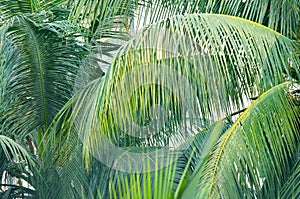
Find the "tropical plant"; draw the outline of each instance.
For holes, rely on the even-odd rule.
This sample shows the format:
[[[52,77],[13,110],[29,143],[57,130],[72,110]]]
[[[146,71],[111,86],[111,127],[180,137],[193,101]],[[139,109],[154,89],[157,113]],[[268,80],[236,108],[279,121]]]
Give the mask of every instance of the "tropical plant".
[[[214,0],[151,1],[131,0],[1,0],[0,8],[0,198],[300,198],[299,180],[300,102],[299,82],[300,74],[300,4],[298,0]]]

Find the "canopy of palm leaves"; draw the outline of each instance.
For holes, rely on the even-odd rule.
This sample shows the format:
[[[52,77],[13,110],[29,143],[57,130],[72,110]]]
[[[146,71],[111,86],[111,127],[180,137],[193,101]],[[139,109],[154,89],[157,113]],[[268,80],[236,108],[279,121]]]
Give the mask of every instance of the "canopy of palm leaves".
[[[0,6],[0,198],[300,198],[299,178],[300,104],[299,80],[300,76],[300,4],[298,0],[254,0],[250,1],[218,0],[147,1],[131,0],[1,0]]]

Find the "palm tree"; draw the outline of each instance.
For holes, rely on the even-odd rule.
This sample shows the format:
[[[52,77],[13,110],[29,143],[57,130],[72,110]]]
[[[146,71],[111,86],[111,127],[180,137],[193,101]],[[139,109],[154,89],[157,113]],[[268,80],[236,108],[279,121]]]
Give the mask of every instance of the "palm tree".
[[[296,0],[283,1],[273,0],[234,1],[230,0],[173,1],[107,0],[2,0],[0,4],[0,125],[0,198],[298,198],[300,194],[299,140],[300,102],[299,94],[300,62],[300,3]]]

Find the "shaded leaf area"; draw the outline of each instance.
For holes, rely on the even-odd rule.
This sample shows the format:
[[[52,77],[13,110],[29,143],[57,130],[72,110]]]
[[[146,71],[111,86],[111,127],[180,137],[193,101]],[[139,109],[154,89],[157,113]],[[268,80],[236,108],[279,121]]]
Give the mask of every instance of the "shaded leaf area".
[[[27,182],[30,186],[29,188],[35,189],[30,194],[29,198],[47,198],[51,199],[62,198],[84,198],[91,193],[89,187],[87,186],[89,182],[87,178],[88,172],[84,166],[82,156],[82,145],[74,128],[71,112],[65,109],[64,109],[59,112],[59,117],[56,118],[45,133],[40,139],[38,134],[34,141],[38,151],[38,156],[30,154],[33,159],[34,157],[35,166],[31,166],[30,164],[24,164],[26,171],[19,172],[15,170],[15,174],[11,176],[16,178],[18,180],[22,180],[23,184],[20,189],[28,187]],[[7,191],[3,192],[9,197],[14,197],[14,194],[21,190],[17,189],[12,192]],[[13,188],[17,182],[11,182],[10,184]],[[9,172],[10,168],[6,168],[4,172]],[[3,190],[7,185],[1,185]],[[38,143],[39,139],[44,141]],[[17,176],[16,174],[22,174],[21,176]]]
[[[26,148],[17,143],[13,140],[3,135],[0,135],[0,156],[1,160],[0,167],[0,177],[1,181],[0,186],[0,198],[19,198],[25,196],[23,195],[33,196],[35,192],[33,189],[29,188],[23,186],[24,183],[31,183],[30,178],[32,173],[30,172],[28,168],[35,167],[36,165],[33,158]]]
[[[289,179],[290,175],[298,171],[293,169],[293,164],[298,158],[299,132],[299,107],[288,93],[290,84],[286,83],[274,87],[259,97],[237,120],[232,126],[220,139],[214,147],[207,160],[194,175],[181,198],[196,196],[199,198],[223,198],[242,197],[251,198],[255,197],[260,198],[277,198],[281,192],[281,189]],[[297,194],[296,191],[290,194]]]
[[[72,24],[80,29],[81,39],[85,42],[89,43],[92,47],[92,52],[84,64],[85,64],[85,71],[89,73],[89,80],[93,80],[97,78],[102,77],[107,70],[109,68],[116,53],[121,46],[130,39],[130,33],[132,28],[131,21],[134,17],[134,2],[131,0],[113,0],[109,1],[105,0],[93,1],[85,1],[73,0],[68,19]],[[82,82],[86,82],[86,80]]]
[[[36,196],[39,198],[43,197],[51,199],[60,198],[84,198],[89,192],[87,185],[88,182],[86,178],[87,174],[83,166],[82,162],[80,146],[77,142],[73,142],[74,146],[72,149],[72,155],[68,156],[64,156],[68,152],[61,151],[60,153],[61,157],[56,154],[50,153],[44,154],[44,159],[40,161],[40,168],[39,172],[40,178],[35,177],[34,175],[33,180],[35,180],[34,186],[37,190]],[[52,150],[58,149],[58,147],[51,147]]]
[[[30,16],[25,15],[12,18],[8,26],[2,30],[1,37],[1,86],[1,109],[0,107],[1,134],[6,133],[10,135],[19,135],[18,139],[20,139],[38,127],[43,127],[47,128],[56,114],[69,99],[71,97],[73,86],[79,67],[80,60],[84,55],[84,51],[83,47],[78,46],[77,42],[70,37],[61,35],[55,28],[59,28],[59,24],[55,27],[40,25],[31,20]]]

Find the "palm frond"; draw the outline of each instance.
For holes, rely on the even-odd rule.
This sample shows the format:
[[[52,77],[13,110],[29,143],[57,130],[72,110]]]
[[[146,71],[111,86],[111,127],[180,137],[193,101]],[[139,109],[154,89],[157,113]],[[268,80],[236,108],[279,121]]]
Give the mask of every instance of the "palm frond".
[[[200,1],[179,1],[180,3],[169,1],[162,1],[160,9],[155,9],[156,14],[151,14],[151,16],[160,16],[159,13],[167,13],[169,14],[166,16],[161,16],[164,17],[169,17],[175,14],[200,13],[210,13],[223,14],[235,16],[244,18],[264,25],[269,27],[290,38],[299,38],[299,32],[298,32],[300,17],[300,5],[299,1],[295,0],[286,1],[270,0],[237,1],[233,0],[204,0]],[[176,13],[170,13],[166,10],[169,9]],[[154,5],[159,5],[159,3],[155,2]]]
[[[95,0],[86,0],[80,1],[76,0],[72,9],[69,19],[75,23],[79,22],[78,24],[87,28],[83,34],[85,37],[85,41],[93,41],[93,45],[100,46],[102,50],[96,54],[100,57],[98,64],[94,65],[97,69],[103,71],[100,73],[106,72],[107,64],[105,62],[111,63],[111,59],[115,56],[115,51],[109,51],[110,57],[102,56],[102,52],[108,51],[103,44],[98,42],[106,38],[116,38],[127,42],[129,34],[134,35],[137,31],[149,25],[177,15],[181,15],[193,13],[214,13],[227,14],[244,18],[254,21],[267,26],[290,38],[298,39],[299,35],[300,19],[299,8],[299,3],[297,0],[285,1],[270,0],[240,1],[237,4],[235,0],[219,0],[215,1],[207,0],[196,1],[194,0],[174,1],[168,0],[158,1],[146,0],[148,1],[134,0],[111,1]]]
[[[242,197],[273,198],[279,196],[280,190],[284,183],[288,178],[288,174],[291,170],[290,163],[298,157],[297,145],[299,144],[299,133],[297,123],[299,120],[299,107],[294,104],[294,100],[289,93],[289,88],[292,84],[284,83],[274,87],[260,96],[238,119],[228,131],[221,138],[212,151],[207,161],[194,175],[187,188],[182,196],[184,198],[191,196],[201,198],[223,198]],[[268,190],[273,189],[272,193]]]
[[[264,26],[239,18],[224,15],[204,14],[179,16],[151,25],[138,34],[121,49],[108,72],[104,77],[93,81],[73,98],[73,113],[75,121],[75,127],[83,142],[87,165],[92,155],[106,164],[118,170],[127,169],[138,169],[138,164],[130,168],[123,161],[115,162],[115,151],[111,147],[126,147],[130,146],[157,147],[171,146],[175,148],[196,134],[195,128],[201,120],[214,121],[219,120],[241,109],[250,104],[252,98],[264,93],[268,89],[285,81],[294,79],[290,72],[291,68],[295,69],[295,73],[299,76],[299,58],[297,54],[299,47],[297,43]],[[137,159],[130,155],[122,157],[128,157],[129,162]],[[153,117],[153,107],[157,114],[159,119]],[[111,143],[107,144],[108,139]],[[149,132],[151,136],[147,137]]]
[[[43,154],[43,158],[40,162],[41,167],[39,171],[40,177],[33,176],[34,181],[35,183],[31,186],[34,186],[36,190],[36,194],[39,199],[43,197],[51,199],[60,198],[81,198],[89,193],[88,187],[87,186],[88,182],[86,178],[87,174],[82,161],[82,155],[81,151],[80,144],[76,143],[72,143],[74,144],[72,148],[73,150],[71,154],[69,151],[63,151],[63,148],[47,145],[44,147],[51,147],[52,153]],[[67,142],[70,144],[72,142]]]
[[[39,25],[32,21],[29,16],[14,17],[7,27],[3,31],[1,35],[1,79],[2,89],[0,101],[1,101],[1,132],[9,133],[23,136],[29,133],[34,129],[38,127],[48,126],[55,115],[69,99],[72,94],[72,90],[76,75],[79,68],[80,57],[84,55],[83,47],[78,45],[76,41],[70,36],[64,36],[59,34],[58,23],[56,27]]]

